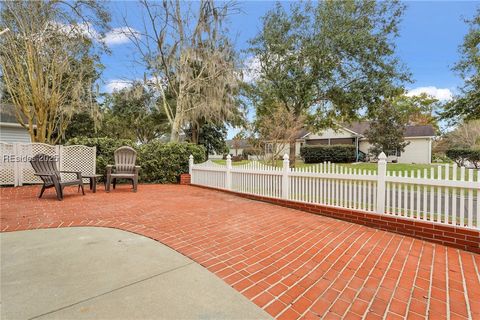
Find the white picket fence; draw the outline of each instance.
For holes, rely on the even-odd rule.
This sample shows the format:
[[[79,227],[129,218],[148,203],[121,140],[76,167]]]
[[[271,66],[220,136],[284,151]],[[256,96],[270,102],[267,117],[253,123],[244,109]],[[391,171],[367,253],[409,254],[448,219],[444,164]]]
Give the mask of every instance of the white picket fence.
[[[220,165],[210,161],[194,165],[192,155],[189,162],[189,170],[192,184],[267,197],[373,212],[390,216],[399,216],[411,219],[465,227],[473,229],[480,229],[480,179],[478,170],[460,168],[458,175],[456,165],[440,165],[435,173],[435,169],[411,172],[387,172],[386,156],[380,154],[376,172],[349,168],[329,163],[325,163],[303,168],[289,168],[289,157],[285,154],[282,168],[269,166],[253,161],[244,165],[232,166],[231,159],[227,158],[226,165]]]
[[[0,185],[8,185],[21,186],[25,184],[41,183],[40,178],[34,175],[34,171],[29,161],[34,156],[41,153],[56,157],[59,170],[70,171],[79,171],[86,175],[90,175],[95,174],[96,162],[96,148],[82,145],[73,145],[69,146],[57,145],[51,145],[40,143],[8,143],[0,142]],[[71,174],[62,174],[62,178],[67,179],[75,177]],[[83,182],[89,182],[85,178]]]

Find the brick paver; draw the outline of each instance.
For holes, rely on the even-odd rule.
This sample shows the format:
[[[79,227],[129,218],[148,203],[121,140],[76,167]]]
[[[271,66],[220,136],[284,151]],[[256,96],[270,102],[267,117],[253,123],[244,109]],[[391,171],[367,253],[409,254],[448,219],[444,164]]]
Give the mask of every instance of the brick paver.
[[[109,194],[102,191],[81,196],[72,189],[67,190],[64,202],[57,201],[51,191],[44,199],[36,199],[38,187],[1,188],[1,231],[77,226],[98,226],[111,227],[133,232],[158,240],[201,264],[269,313],[279,319],[360,318],[431,318],[480,319],[480,255],[350,223],[238,197],[224,193],[190,186],[172,185],[140,185],[138,193],[131,193],[126,185]]]

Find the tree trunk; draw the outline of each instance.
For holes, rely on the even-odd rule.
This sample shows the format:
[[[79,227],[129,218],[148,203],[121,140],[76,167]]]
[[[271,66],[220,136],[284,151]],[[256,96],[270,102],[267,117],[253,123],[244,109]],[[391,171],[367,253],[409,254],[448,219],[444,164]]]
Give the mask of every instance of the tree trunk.
[[[179,117],[175,117],[174,121],[172,125],[171,132],[170,142],[177,142],[179,141],[179,137],[180,125]]]
[[[199,129],[197,124],[196,123],[192,123],[191,126],[191,142],[195,144],[198,144],[199,140]]]
[[[289,142],[289,155],[290,167],[295,167],[296,153],[296,141],[294,140]]]

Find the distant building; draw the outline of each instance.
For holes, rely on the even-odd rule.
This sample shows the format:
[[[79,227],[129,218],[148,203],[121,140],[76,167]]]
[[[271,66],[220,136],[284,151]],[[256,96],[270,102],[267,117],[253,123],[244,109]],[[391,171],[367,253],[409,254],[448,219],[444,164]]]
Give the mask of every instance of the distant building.
[[[336,129],[326,129],[320,132],[311,132],[303,129],[298,132],[295,147],[295,154],[300,158],[300,150],[303,145],[333,145],[337,144],[352,145],[356,146],[356,157],[359,162],[365,159],[373,159],[378,155],[369,155],[369,149],[371,146],[365,134],[370,125],[369,122],[364,121],[362,122],[355,122],[349,125],[338,126]],[[389,161],[396,161],[400,163],[409,163],[430,164],[432,156],[432,142],[435,136],[435,131],[433,127],[429,125],[410,125],[405,128],[404,139],[409,143],[403,152],[396,150],[385,150]],[[236,150],[240,156],[243,150],[250,147],[246,140],[241,140],[237,149],[233,148],[233,140],[228,140],[229,153],[235,155]],[[280,144],[282,149],[275,153],[278,155],[289,154],[290,147],[288,143],[277,144],[277,149]],[[273,144],[267,143],[265,147],[267,156],[273,148]]]
[[[234,156],[238,155],[242,155],[244,150],[252,147],[250,143],[245,139],[244,139],[236,141],[234,140],[226,140],[227,148],[228,146],[229,151],[228,153]]]
[[[0,105],[0,142],[13,143],[30,143],[31,141],[30,135],[27,129],[21,126],[16,119],[14,106],[10,104],[2,103]]]

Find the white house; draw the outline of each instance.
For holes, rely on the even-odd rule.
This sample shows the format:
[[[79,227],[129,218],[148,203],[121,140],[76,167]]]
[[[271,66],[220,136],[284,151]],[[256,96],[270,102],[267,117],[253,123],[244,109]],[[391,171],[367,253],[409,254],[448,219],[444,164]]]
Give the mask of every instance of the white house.
[[[0,141],[8,143],[30,143],[31,139],[27,129],[26,129],[19,124],[15,116],[14,108],[11,104],[0,103]]]
[[[242,155],[244,150],[252,147],[250,143],[247,140],[243,139],[238,141],[232,140],[227,140],[225,141],[229,150],[229,154],[234,155],[232,156]]]
[[[369,127],[369,122],[355,122],[349,125],[343,126],[339,126],[336,130],[330,129],[325,130],[320,133],[316,133],[305,131],[300,132],[296,144],[296,155],[300,156],[300,148],[304,145],[329,145],[340,144],[355,145],[357,150],[357,159],[363,158],[363,156],[372,157],[369,153],[370,144],[364,135]],[[433,127],[428,125],[410,125],[406,127],[404,136],[405,141],[409,142],[404,151],[390,150],[386,151],[390,161],[395,160],[401,163],[418,163],[427,164],[431,163],[432,153],[432,142],[435,135],[435,131]]]

